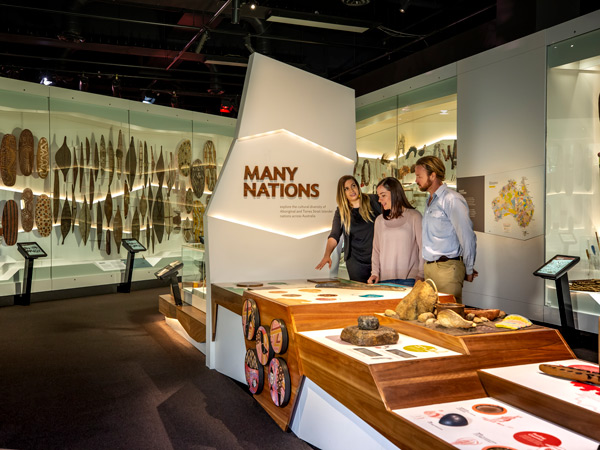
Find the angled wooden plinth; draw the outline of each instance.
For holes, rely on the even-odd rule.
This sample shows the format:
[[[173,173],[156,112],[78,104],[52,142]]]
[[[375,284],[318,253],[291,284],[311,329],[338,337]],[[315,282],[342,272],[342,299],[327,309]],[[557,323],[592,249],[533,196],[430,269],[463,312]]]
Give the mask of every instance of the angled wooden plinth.
[[[206,341],[206,314],[198,309],[190,305],[177,306],[172,296],[170,295],[159,295],[159,312],[169,318],[177,319],[191,338],[197,342],[202,343]]]
[[[479,376],[485,389],[489,395],[549,421],[579,433],[600,442],[600,414],[592,412],[573,403],[568,402],[532,389],[486,372],[479,372]]]
[[[211,284],[212,322],[212,341],[215,340],[216,333],[217,311],[216,305],[219,305],[236,314],[241,315],[243,300],[242,295],[237,294],[215,284]]]

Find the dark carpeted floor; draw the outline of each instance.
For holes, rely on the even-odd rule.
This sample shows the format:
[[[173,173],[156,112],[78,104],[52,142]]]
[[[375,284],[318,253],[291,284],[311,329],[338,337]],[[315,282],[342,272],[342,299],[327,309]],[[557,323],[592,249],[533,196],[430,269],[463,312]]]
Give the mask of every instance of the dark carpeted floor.
[[[158,295],[168,292],[168,288],[115,294],[0,308],[0,448],[19,449],[278,449],[312,449],[291,433],[284,433],[239,384],[205,366],[204,356],[167,326],[158,311]]]

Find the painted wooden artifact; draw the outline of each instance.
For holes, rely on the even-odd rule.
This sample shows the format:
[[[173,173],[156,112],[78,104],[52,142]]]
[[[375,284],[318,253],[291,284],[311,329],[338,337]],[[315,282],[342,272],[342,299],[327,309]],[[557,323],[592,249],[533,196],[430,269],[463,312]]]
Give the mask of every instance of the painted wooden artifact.
[[[168,240],[172,231],[173,225],[173,211],[171,201],[169,195],[164,202],[164,225],[165,231],[167,235]]]
[[[92,166],[93,176],[94,180],[97,180],[100,164],[100,159],[99,154],[98,145],[96,142],[94,145],[93,162]]]
[[[217,170],[216,166],[207,166],[205,172],[207,188],[212,192],[214,189],[216,185],[217,177]]]
[[[89,182],[89,190],[90,202],[90,206],[92,205],[94,201],[95,187],[93,175],[92,177],[90,173]]]
[[[156,170],[159,187],[160,188],[162,188],[164,180],[165,174],[165,167],[163,155],[162,146],[161,147],[161,148],[158,160],[156,164]]]
[[[80,145],[79,172],[79,190],[80,194],[82,191],[83,180],[84,174],[84,167],[85,167],[83,151],[83,144]]]
[[[107,151],[107,169],[109,177],[109,188],[114,178],[115,170],[115,155],[113,146],[111,140],[109,140]]]
[[[15,136],[11,134],[5,134],[0,145],[0,176],[3,182],[7,186],[12,186],[16,183],[17,161],[17,145]]]
[[[24,188],[21,198],[24,206],[21,212],[21,221],[22,227],[24,232],[29,232],[33,229],[34,221],[34,196],[32,190],[29,188]]]
[[[46,138],[42,136],[38,143],[36,159],[37,173],[40,178],[44,179],[48,176],[50,163],[50,158],[48,142]]]
[[[179,170],[181,174],[186,177],[189,175],[191,160],[192,153],[191,148],[191,141],[187,139],[180,143],[177,151],[178,163]]]
[[[148,187],[148,194],[147,198],[148,206],[148,216],[152,216],[153,205],[154,197],[152,191],[152,186],[151,183]]]
[[[79,165],[77,157],[77,153],[76,148],[74,148],[73,153],[73,190],[76,185],[78,177],[79,171]]]
[[[134,141],[134,139],[132,136],[130,143],[129,148],[127,152],[125,165],[126,165],[125,169],[130,186],[134,186],[136,171],[137,158]]]
[[[104,202],[104,211],[107,222],[107,227],[110,227],[111,219],[112,219],[113,205],[112,194],[111,196],[110,185]]]
[[[62,210],[60,224],[62,239],[63,246],[66,238],[71,229],[72,215],[72,210],[68,200],[68,195],[67,195],[64,202]]]
[[[205,163],[208,165],[216,165],[216,149],[214,144],[212,140],[208,140],[204,145],[203,149],[204,159]]]
[[[204,192],[205,183],[205,179],[204,168],[200,159],[197,159],[193,161],[190,171],[190,178],[192,189],[194,194],[197,198],[201,198]]]
[[[17,203],[13,200],[9,200],[5,203],[2,215],[2,223],[3,237],[5,242],[7,246],[12,246],[17,242],[18,236],[18,223],[19,209]]]
[[[276,406],[283,408],[288,404],[291,396],[292,389],[291,380],[288,367],[286,361],[280,357],[275,357],[270,362],[268,368],[268,381],[271,399]]]
[[[146,237],[146,248],[149,249],[150,249],[150,245],[151,239],[150,237],[152,233],[152,230],[151,230],[149,217],[147,217],[146,220],[146,233],[145,231]]]
[[[108,228],[106,231],[106,239],[105,250],[108,255],[112,254],[111,253],[111,241],[112,239],[111,234],[112,234],[110,229]]]
[[[154,231],[154,222],[152,225],[153,231],[151,234],[151,239],[152,253],[156,252],[155,251],[155,248],[156,234]]]
[[[160,187],[157,192],[152,213],[152,221],[154,232],[159,243],[162,243],[164,232],[164,224],[165,220],[164,211],[164,205],[162,195],[162,190]]]
[[[84,194],[84,199],[78,219],[79,231],[84,245],[86,245],[90,234],[91,228],[92,219],[91,215],[91,211],[88,205],[86,196]]]
[[[150,176],[150,183],[152,183],[153,182],[156,165],[155,161],[154,150],[151,145],[151,152],[150,150],[151,155],[151,159]]]
[[[58,219],[60,210],[60,199],[59,176],[58,169],[54,169],[54,178],[53,201],[53,215],[54,223],[56,223]]]
[[[113,236],[115,241],[117,253],[120,253],[123,231],[123,221],[120,209],[120,205],[117,205],[117,210],[114,217],[113,222]]]
[[[186,218],[182,225],[183,236],[185,241],[189,243],[194,241],[193,240],[194,236],[193,235],[193,225],[189,218]]]
[[[37,227],[39,233],[41,237],[46,237],[50,235],[52,231],[52,214],[51,203],[50,198],[45,194],[43,194],[38,197],[35,207],[35,223]]]
[[[126,218],[128,217],[130,202],[130,194],[128,185],[127,180],[124,180],[124,192],[123,196],[124,208],[124,217]]]
[[[149,161],[148,150],[146,141],[144,141],[144,145],[143,164],[143,168],[144,186],[146,186],[148,181],[148,171]]]
[[[70,169],[72,162],[71,152],[67,144],[67,139],[65,135],[63,143],[57,152],[55,156],[56,165],[60,170],[63,174],[64,180],[66,182],[67,175]]]
[[[103,215],[102,208],[100,200],[97,204],[96,219],[96,237],[98,249],[100,249],[101,244],[102,240],[103,230]]]
[[[139,203],[139,207],[141,216],[141,220],[143,221],[146,215],[148,205],[145,193],[145,189],[143,189],[141,198]]]
[[[143,154],[143,144],[141,140],[139,141],[138,152],[138,166],[137,170],[138,178],[141,180],[143,177],[143,163],[144,159]]]
[[[200,242],[200,237],[204,236],[203,223],[203,216],[205,208],[203,204],[200,200],[195,200],[192,213],[193,218],[193,222],[194,242]]]
[[[116,153],[116,171],[118,179],[121,180],[121,177],[123,170],[124,144],[122,131],[119,130],[117,146]]]
[[[176,203],[177,209],[182,210],[185,208],[186,200],[186,193],[187,193],[185,180],[184,182],[183,179],[179,184],[179,188],[177,192],[177,198]]]
[[[19,165],[21,172],[24,176],[28,176],[32,173],[34,165],[34,141],[32,133],[29,129],[24,129],[21,133],[19,138],[19,142],[18,155]]]
[[[99,163],[99,167],[101,174],[104,174],[106,166],[107,157],[107,153],[105,139],[103,135],[101,135],[100,146]]]
[[[167,195],[170,195],[171,191],[172,188],[175,182],[176,174],[176,170],[174,166],[173,155],[172,151],[171,153],[170,151],[170,160],[167,173]]]
[[[91,154],[91,148],[89,138],[86,137],[86,146],[85,144],[86,160],[85,158],[86,163],[85,163],[88,168],[89,168],[90,164]]]
[[[140,235],[140,217],[139,212],[137,206],[133,214],[131,228],[131,233],[133,238],[139,241]]]
[[[193,206],[193,192],[191,188],[190,188],[186,191],[185,202],[185,209],[188,214],[192,212]]]

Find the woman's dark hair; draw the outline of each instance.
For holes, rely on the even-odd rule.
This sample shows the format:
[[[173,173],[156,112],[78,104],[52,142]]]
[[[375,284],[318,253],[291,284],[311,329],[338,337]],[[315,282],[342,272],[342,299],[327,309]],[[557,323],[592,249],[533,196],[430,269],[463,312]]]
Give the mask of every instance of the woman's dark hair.
[[[414,207],[409,203],[401,183],[395,177],[388,177],[383,179],[378,183],[377,188],[382,186],[391,193],[391,207],[389,213],[384,215],[384,219],[388,220],[402,217],[403,208],[410,209],[414,209]]]

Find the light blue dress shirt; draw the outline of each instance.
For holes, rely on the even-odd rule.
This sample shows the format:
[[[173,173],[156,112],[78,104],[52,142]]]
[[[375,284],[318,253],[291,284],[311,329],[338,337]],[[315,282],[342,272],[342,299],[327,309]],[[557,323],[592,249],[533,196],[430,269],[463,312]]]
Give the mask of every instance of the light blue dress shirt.
[[[451,258],[462,256],[467,275],[472,274],[476,255],[476,238],[469,215],[469,208],[464,198],[460,193],[448,188],[446,184],[442,184],[433,194],[427,207],[422,221],[423,233],[422,245],[423,258],[427,261],[435,261],[444,256]]]

